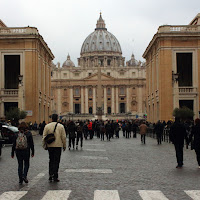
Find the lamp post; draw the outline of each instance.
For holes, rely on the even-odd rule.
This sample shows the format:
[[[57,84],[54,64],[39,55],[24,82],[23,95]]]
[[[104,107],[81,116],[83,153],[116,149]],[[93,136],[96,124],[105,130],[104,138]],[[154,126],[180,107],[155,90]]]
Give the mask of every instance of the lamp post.
[[[180,73],[174,73],[174,71],[172,71],[172,81],[174,82],[178,82],[179,74]]]
[[[19,80],[18,89],[18,106],[20,110],[23,110],[23,75],[18,75],[18,82]]]
[[[179,107],[179,88],[178,84],[179,78],[179,73],[174,73],[174,71],[172,71],[172,82],[173,96],[173,108]]]

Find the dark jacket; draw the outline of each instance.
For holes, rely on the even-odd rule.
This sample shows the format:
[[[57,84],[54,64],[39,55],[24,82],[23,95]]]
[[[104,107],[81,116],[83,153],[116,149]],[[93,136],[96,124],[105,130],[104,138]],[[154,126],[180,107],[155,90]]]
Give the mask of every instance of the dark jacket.
[[[69,136],[69,137],[74,138],[76,138],[76,133],[75,135],[76,128],[75,124],[72,120],[68,125],[67,128]]]
[[[171,126],[169,136],[170,139],[174,145],[184,145],[184,139],[188,140],[187,139],[186,130],[184,125],[182,123],[178,122],[173,122],[175,123]]]
[[[14,152],[17,152],[15,153],[23,151],[29,151],[30,153],[30,149],[32,153],[30,154],[34,156],[34,144],[32,134],[30,131],[26,131],[26,132],[23,133],[25,134],[27,138],[27,142],[28,146],[27,149],[22,150],[16,149],[16,140],[18,136],[18,133],[14,136],[12,148],[11,154],[12,158],[14,156]]]
[[[188,144],[192,141],[193,137],[194,139],[193,144],[193,148],[196,150],[200,150],[200,125],[196,125],[192,127],[192,129],[191,133],[189,137]]]

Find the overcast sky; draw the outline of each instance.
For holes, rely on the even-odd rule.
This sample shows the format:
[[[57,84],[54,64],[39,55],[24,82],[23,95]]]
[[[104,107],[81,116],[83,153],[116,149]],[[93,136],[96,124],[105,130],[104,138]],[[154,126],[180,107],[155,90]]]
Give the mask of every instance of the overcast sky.
[[[127,0],[33,0],[0,0],[0,19],[9,27],[22,27],[31,26],[36,27],[55,56],[54,63],[60,62],[62,66],[69,53],[73,62],[77,65],[77,59],[80,55],[81,46],[88,35],[94,31],[101,10],[102,16],[106,24],[107,30],[116,36],[121,46],[123,55],[127,61],[130,59],[132,53],[134,53],[137,60],[145,61],[143,60],[142,55],[153,36],[157,31],[158,27],[165,24],[172,25],[188,25],[194,17],[200,12],[200,0]]]

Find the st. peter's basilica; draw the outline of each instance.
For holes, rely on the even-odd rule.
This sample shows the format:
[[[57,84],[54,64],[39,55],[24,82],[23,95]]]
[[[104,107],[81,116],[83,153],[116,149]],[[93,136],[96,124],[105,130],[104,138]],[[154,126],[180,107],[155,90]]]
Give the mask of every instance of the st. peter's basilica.
[[[105,23],[100,13],[100,16],[97,22],[95,30],[87,36],[81,47],[80,58],[78,58],[78,65],[76,67],[68,54],[67,59],[60,67],[60,63],[52,66],[51,89],[52,94],[51,111],[57,113],[62,117],[70,118],[71,117],[79,119],[86,119],[95,118],[97,111],[99,102],[102,109],[103,118],[122,119],[142,118],[146,112],[145,97],[146,73],[145,64],[136,60],[133,53],[130,60],[125,63],[125,59],[122,55],[122,52],[120,44],[116,37],[111,33],[107,31]],[[101,81],[101,86],[98,92],[98,88],[99,78]],[[98,73],[100,73],[100,77],[99,77]]]

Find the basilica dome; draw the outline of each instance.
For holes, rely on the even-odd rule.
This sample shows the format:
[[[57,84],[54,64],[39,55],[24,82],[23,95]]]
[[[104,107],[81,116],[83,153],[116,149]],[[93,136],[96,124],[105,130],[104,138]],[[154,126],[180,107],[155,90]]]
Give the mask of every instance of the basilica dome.
[[[76,66],[74,64],[71,60],[69,55],[68,53],[67,60],[63,63],[62,67],[64,68],[73,67]]]
[[[85,40],[82,46],[81,51],[81,55],[85,53],[98,52],[106,51],[107,52],[116,52],[121,54],[122,52],[120,45],[117,39],[112,33],[108,32],[106,28],[105,27],[105,23],[103,19],[102,18],[101,13],[99,19],[97,22],[95,31],[90,34]]]

